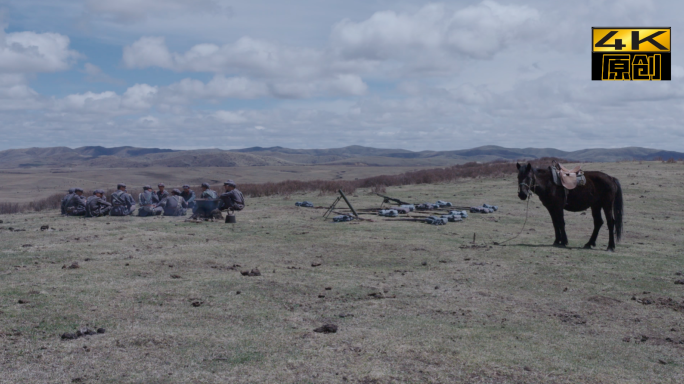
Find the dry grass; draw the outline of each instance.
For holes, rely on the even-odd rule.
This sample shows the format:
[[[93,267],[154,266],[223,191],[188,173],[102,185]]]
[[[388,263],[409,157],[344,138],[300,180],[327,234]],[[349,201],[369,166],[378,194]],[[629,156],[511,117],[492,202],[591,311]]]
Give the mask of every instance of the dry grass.
[[[684,381],[684,323],[680,304],[684,298],[684,286],[673,283],[684,270],[684,215],[681,202],[682,164],[645,163],[585,164],[584,169],[603,170],[623,181],[626,215],[625,236],[616,253],[603,252],[608,238],[604,227],[598,242],[601,249],[587,251],[575,248],[585,243],[591,231],[591,216],[566,213],[571,249],[550,248],[554,236],[548,215],[536,199],[531,202],[528,229],[507,247],[489,246],[520,231],[526,207],[516,196],[516,182],[512,177],[466,180],[455,183],[387,187],[387,194],[412,201],[449,200],[460,205],[499,204],[502,210],[492,215],[473,215],[464,222],[435,227],[423,224],[385,221],[335,224],[321,221],[322,211],[293,207],[293,200],[310,200],[316,205],[328,205],[333,198],[312,192],[287,199],[279,196],[251,198],[234,228],[222,223],[187,224],[176,218],[118,218],[86,219],[61,218],[56,212],[0,215],[0,282],[0,383],[56,382],[165,383],[196,382],[265,383],[580,383],[676,383]],[[84,325],[105,327],[108,333],[70,341],[59,340],[60,334]],[[382,200],[361,190],[351,199],[357,207],[377,205]],[[327,335],[311,332],[326,321],[339,325],[339,332]],[[260,268],[262,277],[244,277],[238,270]],[[61,269],[75,261],[82,266],[78,269]],[[644,297],[656,301],[650,305],[640,303]],[[56,231],[39,231],[45,223]],[[470,247],[475,232],[478,247]],[[10,232],[9,226],[26,232]]]

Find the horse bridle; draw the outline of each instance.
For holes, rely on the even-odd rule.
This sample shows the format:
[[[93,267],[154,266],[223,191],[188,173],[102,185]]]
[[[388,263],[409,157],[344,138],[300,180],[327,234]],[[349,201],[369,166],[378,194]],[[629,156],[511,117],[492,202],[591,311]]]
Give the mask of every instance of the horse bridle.
[[[531,175],[526,179],[530,179],[529,183],[521,182],[519,185],[519,192],[522,192],[522,187],[524,186],[528,188],[528,198],[531,193],[534,193],[534,189],[536,186],[536,177],[531,169]]]

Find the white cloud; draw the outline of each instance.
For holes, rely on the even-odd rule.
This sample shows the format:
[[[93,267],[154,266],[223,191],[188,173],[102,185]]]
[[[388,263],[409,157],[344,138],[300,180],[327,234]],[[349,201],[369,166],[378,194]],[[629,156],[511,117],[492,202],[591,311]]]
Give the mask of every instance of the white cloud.
[[[114,1],[98,0],[87,0],[85,4],[87,12],[98,15],[116,22],[126,23],[139,22],[152,15],[168,14],[173,13],[209,13],[224,12],[224,10],[216,1],[210,0],[118,0]]]
[[[56,101],[54,108],[57,110],[64,111],[80,111],[86,113],[100,113],[118,110],[120,105],[120,98],[115,92],[109,91],[99,93],[87,92],[80,94],[73,94]]]
[[[43,106],[42,99],[39,94],[28,86],[25,76],[20,74],[0,74],[0,110],[22,110],[39,108]]]
[[[159,119],[153,116],[148,115],[138,119],[137,122],[140,124],[153,127],[159,126]]]
[[[292,47],[276,44],[262,40],[245,37],[239,39],[234,43],[221,46],[213,44],[197,44],[184,53],[170,53],[163,37],[144,37],[124,48],[123,62],[129,68],[137,68],[158,67],[180,71],[204,72],[224,74],[238,72],[258,77],[307,78],[319,76],[326,72],[326,63],[324,53],[313,49]]]
[[[378,12],[360,23],[345,19],[333,27],[326,47],[318,49],[292,46],[250,37],[241,37],[232,43],[221,45],[208,43],[198,44],[183,52],[171,52],[163,37],[143,37],[124,48],[123,63],[128,68],[158,67],[181,72],[188,71],[247,76],[262,79],[287,79],[275,85],[275,93],[287,98],[313,94],[311,81],[325,79],[332,81],[340,76],[348,76],[338,88],[354,95],[360,93],[362,87],[352,84],[350,76],[403,76],[408,73],[420,74],[434,72],[453,73],[458,70],[462,59],[489,59],[511,45],[536,36],[539,31],[539,11],[529,6],[502,5],[493,1],[486,0],[479,4],[454,11],[444,4],[428,4],[415,13]]]
[[[123,61],[127,68],[145,68],[155,66],[168,69],[173,68],[173,61],[170,53],[167,48],[163,37],[143,37],[129,46],[124,47],[123,54]]]
[[[148,109],[152,107],[158,92],[158,87],[145,84],[135,84],[135,85],[127,89],[121,100],[121,107],[134,110]]]
[[[0,33],[0,73],[20,73],[53,72],[67,70],[80,55],[75,51],[69,49],[70,39],[64,35],[52,33],[19,32],[5,33],[3,29]]]
[[[153,107],[156,101],[158,87],[145,84],[137,84],[127,89],[121,96],[111,91],[107,91],[99,93],[89,92],[76,94],[72,94],[60,99],[53,99],[50,108],[52,111],[62,113],[76,113],[88,115],[101,116],[108,116],[127,115],[134,114],[146,111]]]
[[[369,89],[358,74],[347,73],[346,69],[331,62],[324,52],[310,49],[288,47],[250,38],[242,38],[234,43],[221,46],[210,44],[198,44],[182,54],[170,52],[163,38],[155,37],[145,37],[124,48],[123,62],[128,68],[160,67],[177,71],[208,72],[217,74],[211,81],[205,84],[197,80],[185,79],[168,87],[164,98],[170,102],[187,102],[188,98],[212,99],[221,98],[236,98],[249,99],[263,97],[294,98],[304,98],[322,95],[349,95],[356,96],[364,94]],[[239,73],[244,75],[233,77],[225,77],[224,73]]]
[[[214,118],[224,123],[229,124],[237,124],[244,123],[249,120],[243,116],[242,113],[229,111],[219,110],[213,114]]]
[[[378,12],[365,21],[359,22],[344,20],[335,25],[331,34],[332,45],[345,57],[373,60],[386,60],[394,58],[405,58],[418,54],[450,54],[478,59],[489,59],[512,43],[528,36],[536,29],[535,23],[540,17],[539,12],[531,7],[514,5],[501,5],[493,1],[486,0],[479,4],[455,11],[443,4],[433,4],[427,5],[414,14],[398,13],[391,11]]]
[[[261,97],[269,96],[269,90],[266,84],[258,82],[242,77],[227,78],[222,75],[218,75],[205,84],[198,80],[187,78],[163,88],[163,97],[165,101],[172,103],[187,103],[195,99],[221,99],[228,98],[251,99]]]

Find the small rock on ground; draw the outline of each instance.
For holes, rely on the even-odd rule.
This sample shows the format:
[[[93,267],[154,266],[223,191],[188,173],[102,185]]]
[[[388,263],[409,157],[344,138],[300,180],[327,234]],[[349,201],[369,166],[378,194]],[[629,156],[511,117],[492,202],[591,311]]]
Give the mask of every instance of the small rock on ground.
[[[63,269],[76,269],[80,268],[78,262],[74,262],[69,266],[68,267],[65,265],[61,268]]]
[[[338,327],[334,324],[326,324],[322,326],[315,329],[314,328],[314,332],[321,333],[327,333],[325,334],[332,333],[336,333],[338,329]]]

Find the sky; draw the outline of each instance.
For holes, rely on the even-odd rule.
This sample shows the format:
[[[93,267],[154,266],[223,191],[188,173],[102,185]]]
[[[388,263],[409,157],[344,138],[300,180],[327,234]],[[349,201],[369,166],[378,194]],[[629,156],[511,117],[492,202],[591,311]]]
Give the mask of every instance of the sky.
[[[684,23],[683,1],[615,0],[587,0],[453,1],[443,2],[367,0],[0,0],[0,150],[33,147],[127,146],[181,149],[214,148],[230,149],[251,147],[334,148],[352,145],[415,150],[455,150],[485,145],[555,148],[565,150],[638,146],[684,152],[684,55],[679,26]],[[672,82],[591,82],[591,28],[595,26],[647,26],[672,27]]]

